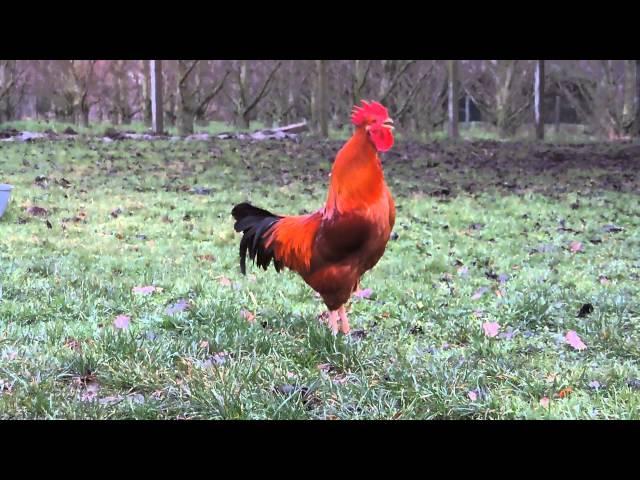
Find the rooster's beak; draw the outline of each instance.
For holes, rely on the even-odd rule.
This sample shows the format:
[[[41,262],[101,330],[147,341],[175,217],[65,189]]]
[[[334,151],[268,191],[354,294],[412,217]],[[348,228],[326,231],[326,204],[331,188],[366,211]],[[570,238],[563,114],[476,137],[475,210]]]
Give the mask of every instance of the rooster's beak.
[[[394,123],[392,119],[391,118],[387,118],[383,123],[383,126],[392,130],[394,129],[393,125],[392,124]]]

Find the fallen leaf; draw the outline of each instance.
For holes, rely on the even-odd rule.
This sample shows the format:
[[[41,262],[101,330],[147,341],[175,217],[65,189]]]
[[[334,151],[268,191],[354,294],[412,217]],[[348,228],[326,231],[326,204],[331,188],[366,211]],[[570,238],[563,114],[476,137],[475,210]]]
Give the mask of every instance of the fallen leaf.
[[[34,205],[27,208],[26,211],[29,214],[33,216],[45,216],[49,213],[48,212],[45,208],[37,206]]]
[[[122,401],[123,397],[121,396],[108,396],[102,398],[98,400],[98,403],[102,405],[111,405],[116,404]]]
[[[482,326],[484,331],[484,335],[491,338],[497,336],[499,331],[500,326],[498,322],[484,322]]]
[[[632,379],[630,379],[626,382],[629,387],[636,390],[640,390],[640,379],[634,378]]]
[[[190,303],[189,301],[184,299],[180,299],[174,304],[173,304],[166,308],[165,313],[170,316],[172,316],[176,314],[184,311],[190,308]]]
[[[601,383],[596,380],[589,382],[588,386],[593,389],[596,390],[600,389],[601,387]]]
[[[357,298],[362,298],[366,299],[370,298],[374,291],[370,288],[366,288],[358,291],[353,294]]]
[[[247,320],[248,322],[252,324],[255,323],[255,314],[247,310],[243,309],[240,312],[241,316]]]
[[[569,246],[569,250],[573,253],[576,253],[583,250],[583,246],[581,242],[576,241],[572,241]]]
[[[489,290],[488,287],[480,287],[472,296],[471,298],[474,300],[480,299],[484,294],[485,293]]]
[[[577,350],[583,350],[587,348],[587,347],[583,342],[575,331],[571,330],[566,333],[565,337],[565,341],[572,347]]]
[[[351,330],[349,334],[350,337],[356,339],[362,339],[366,337],[367,335],[366,331],[363,329],[354,329],[356,330]]]
[[[127,396],[128,399],[132,401],[132,403],[141,404],[143,404],[145,401],[144,395],[143,395],[139,393],[134,393],[136,394],[131,394]]]
[[[76,351],[81,351],[82,349],[80,342],[76,339],[70,338],[64,343],[65,347],[69,348]]]
[[[602,227],[602,231],[609,233],[615,233],[624,231],[624,228],[616,225],[611,224],[607,224]]]
[[[318,364],[317,367],[320,371],[324,373],[328,373],[336,370],[336,368],[330,363],[324,363],[322,364]]]
[[[130,321],[130,317],[126,315],[118,315],[114,320],[113,324],[116,329],[124,329],[128,328]]]
[[[569,395],[573,393],[573,388],[571,387],[567,387],[565,388],[564,388],[558,392],[558,396],[561,398],[565,398],[569,396]]]
[[[155,292],[161,292],[163,288],[152,286],[138,286],[132,288],[132,292],[138,294],[147,295],[151,294]]]
[[[100,386],[97,381],[90,381],[85,384],[85,390],[81,393],[80,400],[84,402],[90,402],[96,399]]]

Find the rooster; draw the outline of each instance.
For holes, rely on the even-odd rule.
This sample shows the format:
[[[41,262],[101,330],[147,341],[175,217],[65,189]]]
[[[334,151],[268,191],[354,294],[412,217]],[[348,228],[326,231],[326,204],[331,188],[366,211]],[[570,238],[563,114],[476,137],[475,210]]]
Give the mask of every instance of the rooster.
[[[352,294],[359,288],[361,276],[377,264],[384,252],[395,222],[395,207],[393,198],[386,184],[378,152],[385,152],[393,146],[393,125],[386,108],[379,103],[362,101],[361,106],[354,106],[351,119],[356,130],[336,156],[332,169],[327,199],[324,207],[310,214],[295,216],[280,216],[247,203],[240,203],[232,209],[235,231],[243,233],[240,243],[240,270],[246,275],[246,255],[266,271],[272,260],[277,273],[285,267],[298,273],[311,288],[319,293],[328,309],[328,324],[335,336],[339,331],[348,335],[350,328],[345,306]]]

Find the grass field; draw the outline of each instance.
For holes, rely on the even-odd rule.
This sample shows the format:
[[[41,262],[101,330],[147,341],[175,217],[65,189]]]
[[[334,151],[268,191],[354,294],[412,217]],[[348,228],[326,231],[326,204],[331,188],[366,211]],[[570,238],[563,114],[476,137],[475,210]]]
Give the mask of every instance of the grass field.
[[[278,213],[297,213],[318,208],[324,202],[330,162],[342,142],[305,138],[298,142],[168,142],[78,140],[0,144],[0,181],[15,185],[12,201],[0,224],[0,418],[183,419],[369,419],[640,418],[640,255],[637,146],[628,144],[563,146],[483,142],[452,144],[399,142],[384,159],[386,175],[398,206],[396,233],[379,265],[362,280],[373,293],[369,299],[354,299],[349,310],[354,335],[333,337],[317,318],[325,307],[295,274],[250,269],[246,278],[238,272],[238,236],[233,232],[230,208],[244,199]],[[573,329],[587,347],[574,350],[564,339]],[[487,336],[482,326],[500,324],[497,336]]]

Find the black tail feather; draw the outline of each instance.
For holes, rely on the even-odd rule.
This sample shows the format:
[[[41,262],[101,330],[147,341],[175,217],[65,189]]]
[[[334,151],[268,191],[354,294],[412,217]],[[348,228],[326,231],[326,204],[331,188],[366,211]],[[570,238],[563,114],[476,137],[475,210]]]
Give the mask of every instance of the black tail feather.
[[[240,242],[240,268],[242,273],[246,275],[246,258],[248,250],[250,259],[266,270],[273,258],[275,267],[278,272],[282,269],[282,263],[275,259],[272,247],[268,248],[265,247],[263,235],[269,231],[273,225],[279,221],[282,217],[265,210],[253,206],[248,203],[242,203],[235,206],[232,210],[232,215],[236,221],[234,225],[235,232],[243,232],[243,236]]]

